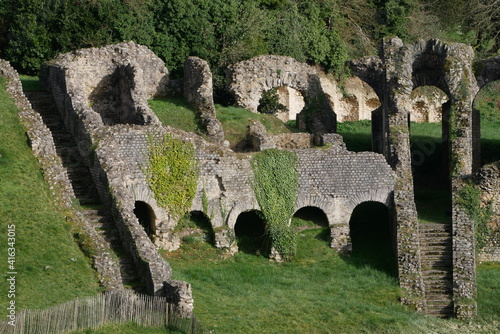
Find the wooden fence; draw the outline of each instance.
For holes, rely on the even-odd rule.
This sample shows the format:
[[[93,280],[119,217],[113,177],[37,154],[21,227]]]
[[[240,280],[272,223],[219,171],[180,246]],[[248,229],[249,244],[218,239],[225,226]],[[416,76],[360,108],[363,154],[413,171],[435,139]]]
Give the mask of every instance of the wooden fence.
[[[99,295],[77,299],[42,310],[22,310],[16,314],[15,326],[10,325],[8,321],[0,322],[0,334],[50,334],[69,333],[73,331],[88,329],[97,329],[106,323],[117,323],[132,322],[145,327],[159,327],[176,329],[191,334],[206,333],[194,315],[189,318],[181,318],[178,314],[176,306],[168,303],[164,297],[141,295],[125,291],[107,292]]]

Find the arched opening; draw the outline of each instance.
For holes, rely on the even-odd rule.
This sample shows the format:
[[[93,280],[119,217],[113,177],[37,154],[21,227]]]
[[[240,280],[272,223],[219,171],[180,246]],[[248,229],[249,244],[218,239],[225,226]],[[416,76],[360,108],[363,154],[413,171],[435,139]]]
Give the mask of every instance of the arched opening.
[[[141,201],[136,201],[134,207],[134,213],[138,220],[140,224],[144,229],[147,235],[151,238],[155,233],[155,216],[154,212],[150,206],[146,203]]]
[[[189,243],[193,244],[199,241],[207,242],[211,245],[215,244],[214,243],[214,232],[209,218],[201,211],[192,211],[185,214],[180,220],[176,228],[179,232],[179,236],[183,243]]]
[[[479,115],[476,122],[480,122],[480,133],[473,139],[480,142],[480,156],[479,160],[481,166],[490,163],[495,162],[500,160],[500,133],[498,129],[500,126],[500,81],[493,81],[483,86],[476,96],[474,100],[473,108]]]
[[[449,162],[449,125],[448,118],[450,105],[447,94],[436,86],[420,86],[413,90],[410,96],[413,102],[413,108],[410,114],[410,135],[411,153],[415,200],[419,221],[429,223],[451,223],[451,189],[448,170]]]
[[[267,252],[267,244],[265,226],[265,221],[260,211],[252,210],[240,214],[237,219],[234,228],[235,235],[237,239],[237,244],[240,250],[246,253],[253,254],[261,254]]]
[[[291,225],[299,232],[306,230],[315,230],[319,232],[315,236],[316,238],[321,240],[328,241],[329,233],[328,227],[329,225],[328,219],[324,211],[316,207],[308,206],[300,209],[296,211],[292,218]]]
[[[288,112],[278,113],[275,115],[284,122],[296,120],[297,114],[301,112],[305,105],[304,99],[300,91],[288,86],[282,86],[277,88],[278,98],[279,103],[283,104],[287,108]]]
[[[350,229],[350,235],[352,243],[352,261],[359,265],[369,265],[379,270],[386,272],[391,275],[397,276],[396,246],[396,239],[393,225],[388,208],[384,204],[377,202],[370,201],[361,203],[354,209],[349,223]]]
[[[358,77],[350,77],[345,84],[344,90],[339,92],[338,97],[330,97],[330,103],[335,105],[335,111],[337,115],[337,132],[342,135],[348,150],[357,152],[364,151],[369,151],[382,152],[382,140],[383,136],[382,119],[382,110],[379,98],[372,87]]]
[[[263,92],[259,100],[259,105],[257,109],[260,113],[273,114],[283,122],[294,121],[297,119],[297,115],[301,112],[305,105],[304,97],[301,92],[289,86],[283,85],[284,86],[275,87]]]

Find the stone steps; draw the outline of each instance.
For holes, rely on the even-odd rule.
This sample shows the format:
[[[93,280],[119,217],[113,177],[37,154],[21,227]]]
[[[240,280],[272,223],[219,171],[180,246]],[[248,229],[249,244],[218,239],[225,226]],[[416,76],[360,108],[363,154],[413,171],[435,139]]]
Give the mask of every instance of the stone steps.
[[[438,317],[449,317],[453,316],[453,267],[451,224],[419,224],[419,239],[421,251],[421,259],[422,275],[424,284],[426,303],[426,314]]]
[[[33,109],[40,114],[45,124],[50,130],[52,134],[56,148],[56,151],[60,157],[64,167],[65,167],[75,195],[82,207],[82,212],[88,222],[92,224],[98,233],[102,236],[105,243],[115,254],[119,264],[122,284],[126,287],[133,288],[135,291],[144,293],[144,287],[137,272],[132,257],[123,250],[118,231],[115,225],[110,211],[102,206],[94,183],[89,168],[85,165],[72,136],[65,128],[63,120],[61,116],[58,112],[54,101],[50,93],[42,92],[26,92],[25,94],[31,104]]]

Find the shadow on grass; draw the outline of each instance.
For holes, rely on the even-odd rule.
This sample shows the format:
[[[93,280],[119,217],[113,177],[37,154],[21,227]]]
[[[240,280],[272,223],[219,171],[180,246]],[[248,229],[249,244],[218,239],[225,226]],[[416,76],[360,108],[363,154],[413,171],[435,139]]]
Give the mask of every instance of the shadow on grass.
[[[343,256],[343,260],[359,268],[368,266],[384,272],[393,277],[397,277],[397,263],[395,253],[395,238],[393,238],[392,225],[392,221],[390,218],[389,211],[385,205],[375,202],[364,202],[357,206],[352,214],[350,222],[350,234],[352,242],[352,254],[349,256]]]

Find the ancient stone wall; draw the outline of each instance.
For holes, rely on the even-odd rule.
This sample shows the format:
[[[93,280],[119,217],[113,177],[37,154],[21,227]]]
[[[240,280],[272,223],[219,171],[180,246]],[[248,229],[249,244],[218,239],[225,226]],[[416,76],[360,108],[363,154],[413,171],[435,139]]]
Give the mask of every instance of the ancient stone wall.
[[[491,215],[488,224],[490,233],[485,247],[479,252],[478,256],[479,262],[485,262],[489,261],[500,262],[500,161],[492,164],[484,166],[480,170],[475,177],[478,185],[481,191],[481,207],[486,210],[491,207]]]
[[[422,86],[435,86],[447,94],[450,101],[449,111],[445,120],[448,127],[443,130],[443,135],[449,142],[452,188],[453,236],[453,280],[454,284],[453,297],[455,313],[459,318],[470,318],[476,315],[476,289],[473,222],[464,210],[459,204],[458,192],[464,185],[463,179],[471,176],[478,156],[474,152],[477,147],[477,127],[473,124],[476,118],[472,111],[472,102],[478,88],[472,69],[473,52],[471,47],[460,44],[448,44],[435,40],[419,41],[412,45],[405,45],[397,38],[383,39],[380,51],[380,58],[372,57],[356,60],[351,63],[354,72],[373,87],[381,99],[383,107],[377,121],[373,123],[377,150],[383,152],[396,173],[395,204],[395,214],[398,226],[398,257],[404,260],[399,263],[401,284],[408,297],[408,302],[416,305],[417,309],[424,309],[423,296],[423,286],[419,277],[420,269],[418,235],[418,226],[413,195],[409,139],[408,118],[412,110],[410,95],[415,88]]]
[[[227,73],[229,91],[234,97],[237,105],[256,113],[260,99],[264,91],[277,87],[287,86],[300,92],[304,98],[305,107],[298,117],[303,119],[299,124],[306,126],[311,132],[318,133],[336,132],[336,116],[322,87],[319,72],[308,65],[297,61],[290,57],[269,55],[252,58],[229,66]]]
[[[115,127],[113,136],[116,140],[115,150],[123,163],[126,171],[128,193],[134,196],[137,188],[147,188],[147,183],[141,169],[147,162],[147,136],[154,132],[159,139],[163,134],[168,133],[179,139],[193,143],[196,148],[196,158],[200,168],[197,192],[190,210],[203,212],[210,220],[216,235],[216,245],[221,248],[235,249],[234,241],[230,237],[237,219],[242,212],[260,209],[252,187],[253,173],[251,165],[252,153],[235,153],[207,142],[195,135],[167,127]],[[298,156],[299,186],[296,210],[308,206],[317,207],[324,211],[330,222],[332,237],[332,247],[341,250],[349,246],[349,221],[351,213],[358,204],[368,201],[376,201],[391,206],[394,183],[393,172],[382,155],[370,152],[356,153],[347,151],[343,145],[332,145],[321,148],[293,150]],[[159,247],[173,249],[180,245],[172,231],[177,221],[158,222],[156,239]],[[338,142],[342,138],[324,138],[325,142]],[[152,203],[154,210],[159,209]],[[130,204],[138,198],[131,199]]]
[[[89,166],[103,202],[110,205],[123,246],[132,256],[144,282],[149,294],[176,296],[180,304],[187,313],[192,312],[192,299],[189,285],[171,280],[171,268],[160,255],[140,224],[133,211],[134,205],[134,198],[127,187],[128,171],[114,149],[118,144],[113,136],[113,128],[131,127],[107,121],[111,115],[126,115],[123,123],[132,124],[149,124],[159,126],[160,122],[147,105],[147,99],[155,95],[165,92],[168,79],[168,72],[162,61],[147,48],[131,43],[121,43],[101,48],[85,49],[62,55],[47,64],[41,74],[42,81],[51,91],[67,127],[72,133],[81,155]],[[99,98],[106,101],[107,107],[111,109],[104,114],[93,109],[92,94],[96,94],[96,88]],[[116,84],[120,86],[118,91],[112,86]],[[129,120],[131,114],[134,118],[137,122]],[[145,193],[138,189],[138,193]]]
[[[213,93],[212,74],[207,62],[197,57],[188,57],[184,65],[184,76],[183,80],[184,86],[183,93],[185,98],[200,114],[202,125],[210,138],[221,144],[224,142],[224,134],[221,123],[217,120],[213,98]]]

